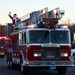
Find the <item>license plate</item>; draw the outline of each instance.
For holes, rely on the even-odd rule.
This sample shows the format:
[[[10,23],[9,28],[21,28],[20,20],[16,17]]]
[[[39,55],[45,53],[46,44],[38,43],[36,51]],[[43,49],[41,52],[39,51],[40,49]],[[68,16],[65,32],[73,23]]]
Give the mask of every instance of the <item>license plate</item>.
[[[50,66],[50,70],[55,70],[56,68],[56,66]]]

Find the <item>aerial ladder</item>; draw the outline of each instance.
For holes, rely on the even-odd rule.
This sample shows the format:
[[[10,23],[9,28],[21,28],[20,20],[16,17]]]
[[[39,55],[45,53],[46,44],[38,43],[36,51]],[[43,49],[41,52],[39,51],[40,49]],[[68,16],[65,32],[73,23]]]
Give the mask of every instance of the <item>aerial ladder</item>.
[[[57,24],[60,19],[60,17],[61,19],[64,14],[64,10],[60,10],[59,7],[49,11],[48,10],[47,6],[46,8],[42,9],[43,10],[34,11],[26,15],[25,15],[19,19],[17,21],[15,26],[15,30],[19,30],[19,27],[21,30],[22,26],[24,28],[25,27],[26,29],[27,25],[29,25],[30,24],[34,26],[35,27],[52,27],[53,25],[53,27],[57,25]]]

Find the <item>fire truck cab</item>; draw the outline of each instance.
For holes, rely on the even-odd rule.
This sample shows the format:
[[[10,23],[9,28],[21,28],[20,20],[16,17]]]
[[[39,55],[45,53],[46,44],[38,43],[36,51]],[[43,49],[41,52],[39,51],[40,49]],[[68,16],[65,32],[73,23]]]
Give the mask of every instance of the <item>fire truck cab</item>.
[[[57,26],[58,21],[60,18],[60,13],[59,8],[53,9],[57,11],[56,12],[52,17],[52,15],[54,11],[52,10],[48,12],[47,8],[45,8],[45,13],[42,14],[40,11],[42,10],[37,11],[40,13],[34,12],[30,13],[29,16],[24,16],[17,21],[19,22],[17,22],[13,32],[11,33],[10,38],[10,42],[9,40],[10,44],[8,45],[7,52],[7,63],[9,68],[14,68],[16,64],[19,64],[21,68],[21,72],[24,73],[29,73],[29,71],[31,68],[35,69],[37,68],[42,69],[40,68],[44,69],[57,70],[59,74],[65,74],[68,66],[72,66],[73,64],[74,63],[70,60],[71,52],[71,47],[70,34],[70,30],[65,28],[61,28],[58,24]],[[63,13],[62,11],[61,15],[61,17]],[[53,16],[56,15],[56,17]]]

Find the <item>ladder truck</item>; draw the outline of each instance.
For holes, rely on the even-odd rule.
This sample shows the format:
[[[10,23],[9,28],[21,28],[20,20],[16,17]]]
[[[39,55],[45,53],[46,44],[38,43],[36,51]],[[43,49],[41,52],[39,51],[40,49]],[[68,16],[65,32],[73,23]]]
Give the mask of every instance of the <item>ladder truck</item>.
[[[54,70],[58,70],[56,71],[60,74],[65,74],[67,70],[67,67],[72,66],[74,65],[72,61],[71,52],[71,47],[70,34],[70,30],[64,26],[60,27],[58,24],[59,21],[62,17],[64,13],[64,11],[59,9],[60,8],[56,8],[50,11],[49,12],[47,7],[43,9],[42,10],[34,11],[26,15],[25,15],[18,20],[17,21],[14,28],[14,31],[10,34],[10,38],[9,43],[7,47],[7,55],[6,53],[7,64],[9,68],[15,68],[15,65],[20,65],[20,68],[22,73],[27,73],[25,74],[29,73],[30,69],[43,69]],[[64,27],[66,28],[63,28]]]

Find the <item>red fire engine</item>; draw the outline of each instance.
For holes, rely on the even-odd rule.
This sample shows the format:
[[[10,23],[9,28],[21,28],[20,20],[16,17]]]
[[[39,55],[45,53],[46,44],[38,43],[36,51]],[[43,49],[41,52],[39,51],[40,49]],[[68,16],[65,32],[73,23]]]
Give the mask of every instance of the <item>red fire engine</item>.
[[[36,69],[36,68],[43,69],[57,70],[59,74],[65,74],[68,66],[72,66],[73,64],[71,60],[70,61],[71,51],[71,47],[70,34],[70,30],[68,29],[59,27],[58,22],[64,13],[63,11],[62,11],[58,8],[56,8],[50,11],[48,11],[48,8],[46,8],[41,10],[35,11],[24,16],[19,19],[16,24],[14,28],[14,31],[11,33],[10,38],[9,44],[7,48],[7,63],[9,68],[14,68],[16,64],[19,64],[21,68],[21,72],[24,73],[29,73],[29,71],[31,68]]]
[[[5,53],[5,44],[6,40],[7,40],[9,39],[5,36],[1,36],[3,37],[0,37],[0,57],[4,57]]]

